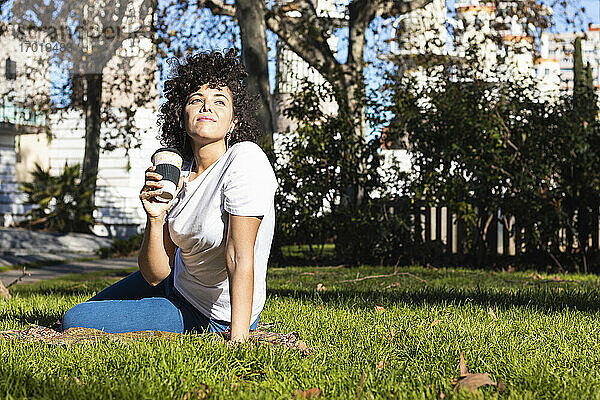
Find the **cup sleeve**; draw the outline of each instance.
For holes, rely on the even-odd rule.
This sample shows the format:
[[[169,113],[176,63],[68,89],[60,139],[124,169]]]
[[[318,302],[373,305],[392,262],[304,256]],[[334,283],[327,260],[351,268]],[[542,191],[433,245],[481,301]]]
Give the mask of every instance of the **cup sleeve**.
[[[257,146],[255,150],[251,148],[246,151],[238,153],[229,166],[229,171],[225,180],[223,191],[224,191],[224,210],[231,214],[242,216],[263,216],[267,214],[273,201],[278,184],[272,167],[268,159],[262,150]]]

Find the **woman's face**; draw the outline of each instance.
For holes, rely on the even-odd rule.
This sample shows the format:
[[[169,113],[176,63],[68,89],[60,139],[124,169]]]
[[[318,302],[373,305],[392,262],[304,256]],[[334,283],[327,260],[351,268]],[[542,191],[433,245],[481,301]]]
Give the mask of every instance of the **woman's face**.
[[[187,133],[195,143],[202,145],[224,139],[228,131],[233,128],[234,123],[233,108],[233,99],[231,91],[228,87],[220,87],[212,88],[207,84],[200,87],[197,91],[190,94],[186,101],[184,111],[184,127]]]

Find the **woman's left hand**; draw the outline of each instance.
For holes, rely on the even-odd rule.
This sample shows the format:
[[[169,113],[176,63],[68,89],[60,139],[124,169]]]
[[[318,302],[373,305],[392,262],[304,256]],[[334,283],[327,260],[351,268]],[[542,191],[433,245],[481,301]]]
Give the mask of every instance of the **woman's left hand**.
[[[228,341],[227,342],[227,346],[229,347],[233,347],[249,341],[249,335],[245,337],[241,336],[235,337],[233,337]]]

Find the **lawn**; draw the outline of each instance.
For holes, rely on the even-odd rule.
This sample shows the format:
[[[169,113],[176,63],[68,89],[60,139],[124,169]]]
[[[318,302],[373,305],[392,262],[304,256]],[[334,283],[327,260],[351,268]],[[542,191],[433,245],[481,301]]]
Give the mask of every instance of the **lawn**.
[[[399,268],[394,276],[360,279],[375,275],[388,275],[395,272],[390,268],[364,266],[360,268],[302,267],[274,268],[269,271],[269,293],[262,320],[275,323],[271,330],[283,332],[296,331],[314,351],[309,355],[281,348],[245,345],[231,348],[207,335],[199,338],[187,336],[175,341],[136,342],[123,344],[111,342],[57,347],[0,341],[0,398],[125,398],[129,399],[268,398],[292,399],[297,390],[320,389],[322,398],[440,398],[440,392],[444,398],[600,398],[600,355],[599,338],[600,280],[595,276],[537,274],[530,272],[471,271],[462,269]],[[88,274],[34,284],[21,284],[11,288],[15,298],[0,301],[0,330],[26,327],[30,322],[49,326],[74,304],[85,300],[119,277],[99,274]],[[454,391],[450,379],[459,377],[459,358],[462,351],[471,373],[488,373],[493,381],[501,379],[507,389],[501,394],[492,386],[483,387],[475,394]]]

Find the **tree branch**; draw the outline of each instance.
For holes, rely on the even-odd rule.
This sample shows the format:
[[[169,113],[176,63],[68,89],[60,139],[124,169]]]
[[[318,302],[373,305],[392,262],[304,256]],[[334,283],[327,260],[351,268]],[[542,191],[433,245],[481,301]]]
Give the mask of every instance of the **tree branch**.
[[[339,64],[336,59],[327,42],[327,38],[329,34],[317,17],[316,10],[310,1],[302,0],[293,4],[297,7],[297,11],[301,13],[301,17],[293,17],[289,16],[289,8],[281,6],[276,6],[271,9],[265,8],[265,16],[268,29],[274,32],[290,49],[331,82],[332,74],[339,68]]]
[[[409,276],[418,280],[425,283],[429,283],[424,279],[419,277],[411,273],[407,272],[395,272],[391,274],[374,275],[353,279],[339,281],[338,283],[360,282],[364,280],[371,279],[390,277],[401,275],[404,275]]]
[[[222,15],[231,17],[235,17],[236,13],[235,10],[235,6],[231,4],[227,4],[222,0],[198,0],[197,4],[199,9],[203,5],[209,9],[214,15]]]

